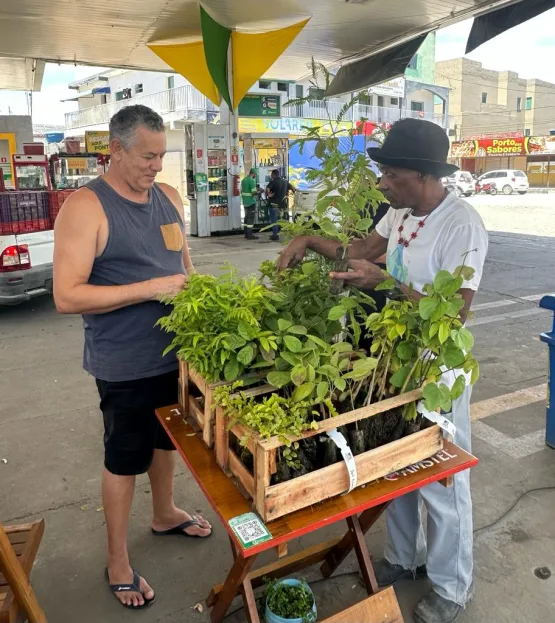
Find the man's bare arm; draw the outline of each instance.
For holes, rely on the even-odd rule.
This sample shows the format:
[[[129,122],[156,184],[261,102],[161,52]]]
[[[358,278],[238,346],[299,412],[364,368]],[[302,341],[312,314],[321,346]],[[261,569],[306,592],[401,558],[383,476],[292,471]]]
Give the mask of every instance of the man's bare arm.
[[[292,268],[302,260],[307,250],[311,250],[321,255],[330,259],[335,259],[337,250],[342,245],[338,241],[326,239],[318,236],[302,236],[292,240],[286,248],[282,251],[279,263],[279,269]],[[374,231],[370,235],[362,239],[354,241],[349,248],[349,259],[365,259],[369,261],[373,261],[381,257],[387,249],[388,240]]]
[[[183,255],[184,265],[188,275],[196,273],[190,254],[190,252],[185,231],[185,218],[183,201],[178,191],[173,187],[165,183],[161,183],[160,186],[175,206],[182,219],[184,227],[183,230]]]
[[[97,240],[104,214],[98,201],[90,189],[83,189],[71,195],[65,203],[56,220],[55,229],[54,264],[54,297],[57,309],[61,313],[105,313],[127,306],[175,294],[185,285],[185,275],[179,275],[154,279],[129,285],[107,286],[89,285],[88,281],[97,252]]]

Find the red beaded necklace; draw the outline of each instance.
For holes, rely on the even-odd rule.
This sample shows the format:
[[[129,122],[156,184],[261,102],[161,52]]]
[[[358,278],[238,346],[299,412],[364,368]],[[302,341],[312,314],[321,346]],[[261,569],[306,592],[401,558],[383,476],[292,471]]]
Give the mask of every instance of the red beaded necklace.
[[[413,232],[411,234],[409,238],[405,239],[402,233],[404,230],[404,222],[409,218],[410,214],[404,214],[402,222],[398,229],[400,235],[398,240],[398,244],[408,247],[412,241],[417,238],[419,230],[424,227],[425,223],[431,212],[426,215],[426,217],[418,222],[417,229]]]

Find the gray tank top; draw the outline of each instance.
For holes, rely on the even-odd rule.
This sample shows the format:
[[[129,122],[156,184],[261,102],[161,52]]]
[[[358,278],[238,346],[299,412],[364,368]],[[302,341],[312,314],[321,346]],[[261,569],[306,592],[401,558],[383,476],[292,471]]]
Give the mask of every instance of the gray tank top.
[[[158,185],[153,186],[147,203],[136,203],[122,197],[100,177],[86,185],[97,195],[107,218],[109,231],[105,250],[94,262],[88,284],[105,286],[126,285],[151,279],[185,272],[182,253],[184,225],[175,207]],[[97,379],[115,382],[133,380],[164,374],[178,368],[175,352],[161,356],[174,337],[154,325],[158,319],[170,313],[170,308],[156,301],[149,301],[102,314],[88,314],[83,316],[85,333],[84,368]]]

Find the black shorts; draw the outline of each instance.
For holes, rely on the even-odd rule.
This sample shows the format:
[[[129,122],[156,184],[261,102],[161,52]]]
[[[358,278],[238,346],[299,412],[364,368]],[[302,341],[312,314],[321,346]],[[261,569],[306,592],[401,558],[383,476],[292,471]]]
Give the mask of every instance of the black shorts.
[[[150,468],[155,449],[174,450],[174,445],[155,415],[155,409],[178,403],[178,370],[158,376],[130,381],[118,382],[96,381],[101,401],[100,406],[104,420],[105,468],[115,475],[129,476],[144,473]]]

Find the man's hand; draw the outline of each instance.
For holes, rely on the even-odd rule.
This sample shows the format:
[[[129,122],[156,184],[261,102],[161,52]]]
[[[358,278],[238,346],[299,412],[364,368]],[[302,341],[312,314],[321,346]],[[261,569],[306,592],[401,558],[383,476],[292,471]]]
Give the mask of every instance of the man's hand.
[[[330,273],[331,279],[344,280],[347,284],[366,289],[372,289],[388,278],[379,267],[369,261],[360,259],[353,259],[349,261],[349,265],[353,270],[349,272],[334,272]]]
[[[281,271],[295,266],[303,260],[307,250],[306,238],[302,237],[295,238],[281,251],[278,266],[278,270]]]
[[[152,300],[157,300],[174,297],[185,288],[187,282],[187,278],[183,273],[170,276],[152,279],[149,283],[152,291]]]

